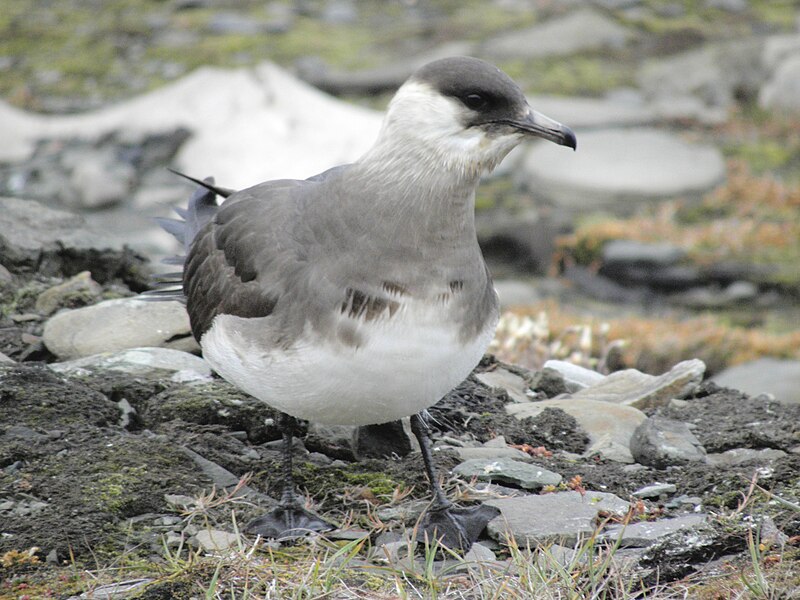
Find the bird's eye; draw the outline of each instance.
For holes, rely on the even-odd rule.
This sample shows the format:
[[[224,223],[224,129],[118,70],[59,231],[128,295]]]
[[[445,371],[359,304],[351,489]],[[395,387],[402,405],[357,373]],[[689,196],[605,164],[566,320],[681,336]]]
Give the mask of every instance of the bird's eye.
[[[479,110],[485,107],[489,103],[486,97],[480,94],[473,93],[465,96],[461,98],[462,103],[468,108],[472,110]]]

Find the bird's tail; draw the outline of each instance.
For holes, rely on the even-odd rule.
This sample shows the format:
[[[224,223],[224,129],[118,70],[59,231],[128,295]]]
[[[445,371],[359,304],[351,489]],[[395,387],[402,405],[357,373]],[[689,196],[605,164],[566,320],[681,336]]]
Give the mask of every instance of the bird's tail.
[[[201,187],[191,195],[187,208],[175,208],[178,219],[158,217],[155,219],[158,224],[180,242],[184,253],[163,259],[161,263],[178,266],[180,270],[153,275],[153,288],[141,295],[148,300],[176,300],[186,303],[182,287],[183,273],[183,266],[194,239],[200,230],[212,219],[218,208],[217,195],[226,198],[235,190],[215,186],[213,176],[200,180],[170,169],[176,174],[189,180]]]

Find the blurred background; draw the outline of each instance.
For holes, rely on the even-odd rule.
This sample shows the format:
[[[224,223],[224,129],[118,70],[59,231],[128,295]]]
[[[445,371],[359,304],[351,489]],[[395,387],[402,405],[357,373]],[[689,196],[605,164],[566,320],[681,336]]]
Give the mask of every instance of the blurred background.
[[[165,170],[168,165],[198,177],[213,175],[221,186],[242,188],[272,177],[309,177],[335,164],[356,160],[372,143],[390,95],[417,66],[441,56],[467,54],[493,61],[521,84],[534,108],[574,128],[578,136],[577,153],[545,143],[520,146],[482,186],[477,201],[478,233],[506,310],[493,349],[501,358],[535,368],[549,358],[567,358],[603,371],[631,367],[658,374],[685,358],[702,357],[712,375],[744,391],[760,392],[769,381],[800,387],[800,2],[784,0],[455,0],[449,1],[305,0],[287,1],[157,0],[2,0],[0,19],[0,196],[37,201],[47,208],[80,214],[97,247],[126,245],[154,261],[175,251],[174,242],[151,221],[185,202],[192,187]],[[24,293],[6,286],[4,316],[25,314]],[[7,256],[5,267],[15,278],[21,272]]]

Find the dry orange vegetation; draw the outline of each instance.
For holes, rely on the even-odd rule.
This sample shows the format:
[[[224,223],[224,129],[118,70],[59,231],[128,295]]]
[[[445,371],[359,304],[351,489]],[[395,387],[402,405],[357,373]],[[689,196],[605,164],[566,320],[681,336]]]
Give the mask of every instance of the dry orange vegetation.
[[[573,260],[581,264],[591,264],[598,259],[603,246],[607,241],[624,238],[645,242],[668,242],[686,250],[691,261],[700,264],[708,264],[720,261],[731,261],[775,267],[768,280],[800,290],[800,185],[788,185],[768,176],[754,176],[742,162],[730,161],[728,179],[725,184],[705,196],[699,204],[679,200],[667,202],[629,218],[614,218],[582,223],[575,233],[560,240],[561,255],[567,260]]]
[[[627,317],[606,320],[578,314],[562,308],[553,300],[504,314],[491,349],[501,360],[537,369],[549,358],[564,359],[604,371],[632,367],[648,373],[657,374],[667,371],[679,361],[698,357],[705,362],[710,374],[718,372],[727,366],[766,356],[800,359],[800,331],[779,334],[721,324],[710,315],[684,319]]]

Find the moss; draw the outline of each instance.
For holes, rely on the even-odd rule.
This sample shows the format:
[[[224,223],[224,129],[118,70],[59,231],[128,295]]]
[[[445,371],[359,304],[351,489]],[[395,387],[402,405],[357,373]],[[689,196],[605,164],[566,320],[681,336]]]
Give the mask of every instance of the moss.
[[[346,468],[337,468],[319,467],[310,463],[295,466],[296,481],[299,487],[307,490],[313,496],[319,498],[335,489],[341,489],[342,485],[367,488],[377,500],[384,502],[388,500],[396,489],[405,487],[404,481],[396,480],[382,472],[363,470],[366,465],[354,463]]]

